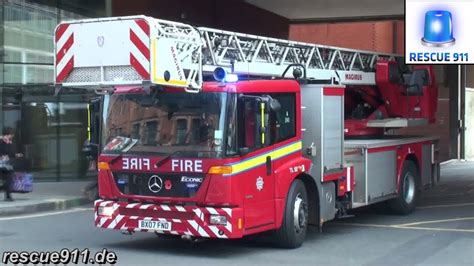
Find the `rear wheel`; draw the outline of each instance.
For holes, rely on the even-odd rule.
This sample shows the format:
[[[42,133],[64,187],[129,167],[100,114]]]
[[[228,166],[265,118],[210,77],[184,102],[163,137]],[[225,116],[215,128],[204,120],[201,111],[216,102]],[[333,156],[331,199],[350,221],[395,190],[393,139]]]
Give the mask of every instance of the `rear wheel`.
[[[282,226],[276,231],[277,242],[279,246],[286,248],[295,248],[301,246],[305,239],[308,223],[308,199],[306,190],[304,184],[301,180],[297,179],[292,183],[287,196],[283,218]]]
[[[389,204],[391,208],[395,213],[402,214],[408,214],[412,212],[415,208],[418,195],[418,190],[419,174],[417,166],[411,161],[405,161],[402,171],[399,190],[399,194],[397,198],[390,200]]]

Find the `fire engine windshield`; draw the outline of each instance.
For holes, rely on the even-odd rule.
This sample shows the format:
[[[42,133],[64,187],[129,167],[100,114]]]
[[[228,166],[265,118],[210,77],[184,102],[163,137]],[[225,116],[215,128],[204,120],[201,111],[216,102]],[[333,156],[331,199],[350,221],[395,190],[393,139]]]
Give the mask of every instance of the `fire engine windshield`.
[[[182,92],[158,92],[154,94],[115,94],[105,96],[104,100],[102,136],[103,152],[107,154],[135,153],[146,153],[171,154],[179,152],[194,157],[221,157],[223,150],[223,135],[225,116],[225,109],[227,97],[227,93],[201,93],[197,94]]]

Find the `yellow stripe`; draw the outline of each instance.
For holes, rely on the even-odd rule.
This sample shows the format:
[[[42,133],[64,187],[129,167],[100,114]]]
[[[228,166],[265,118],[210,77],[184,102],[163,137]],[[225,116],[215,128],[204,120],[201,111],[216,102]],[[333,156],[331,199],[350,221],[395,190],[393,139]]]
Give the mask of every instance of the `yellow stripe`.
[[[91,137],[91,117],[90,104],[88,104],[87,107],[87,114],[88,118],[87,118],[88,120],[87,125],[88,123],[87,132],[87,139],[90,143]]]
[[[173,85],[187,85],[187,81],[186,80],[182,81],[184,80],[172,80],[166,81],[165,79],[161,78],[156,78],[154,82],[157,83],[165,83]]]
[[[301,150],[302,146],[302,142],[298,141],[285,147],[272,151],[263,154],[248,160],[232,165],[233,170],[233,174],[234,174],[245,171],[249,169],[265,163],[266,161],[266,157],[269,156],[274,160],[280,158],[296,151]]]
[[[152,79],[155,84],[156,82],[156,40],[157,39],[153,38],[152,43],[152,56],[151,60],[153,60],[152,69]]]
[[[265,123],[264,118],[265,120],[264,113],[265,104],[266,103],[262,102],[260,108],[261,106],[261,127],[262,131],[261,136],[261,143],[264,144],[265,142]]]

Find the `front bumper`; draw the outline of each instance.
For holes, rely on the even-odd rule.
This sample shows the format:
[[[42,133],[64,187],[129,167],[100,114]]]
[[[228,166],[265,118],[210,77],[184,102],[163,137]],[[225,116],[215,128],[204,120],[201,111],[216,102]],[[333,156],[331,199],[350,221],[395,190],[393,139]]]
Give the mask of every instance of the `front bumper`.
[[[95,225],[100,228],[120,230],[146,232],[154,232],[162,234],[187,235],[196,237],[219,238],[241,238],[243,235],[243,210],[240,208],[224,208],[206,207],[154,204],[120,202],[103,200],[96,200],[94,205],[95,215]],[[159,221],[166,221],[172,223],[171,231],[164,231],[145,229],[140,229],[138,226],[138,220]],[[227,225],[213,225],[209,223],[210,215],[224,215],[227,219]],[[111,216],[102,216],[98,215],[98,206],[114,208]]]

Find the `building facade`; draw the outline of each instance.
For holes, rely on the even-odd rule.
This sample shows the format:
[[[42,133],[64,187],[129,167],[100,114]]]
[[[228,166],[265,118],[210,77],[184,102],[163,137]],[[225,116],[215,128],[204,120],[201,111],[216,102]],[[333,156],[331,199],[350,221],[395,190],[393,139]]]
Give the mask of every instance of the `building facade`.
[[[15,129],[14,143],[18,152],[23,153],[25,159],[21,165],[27,170],[33,172],[36,180],[53,180],[84,179],[88,177],[88,162],[81,152],[82,146],[87,136],[87,105],[89,95],[83,91],[78,91],[71,94],[55,96],[52,84],[54,75],[53,66],[53,36],[56,25],[61,21],[89,17],[106,16],[106,1],[82,1],[60,0],[48,1],[4,0],[0,2],[0,47],[2,51],[0,59],[0,125]],[[94,173],[90,171],[89,176]]]

